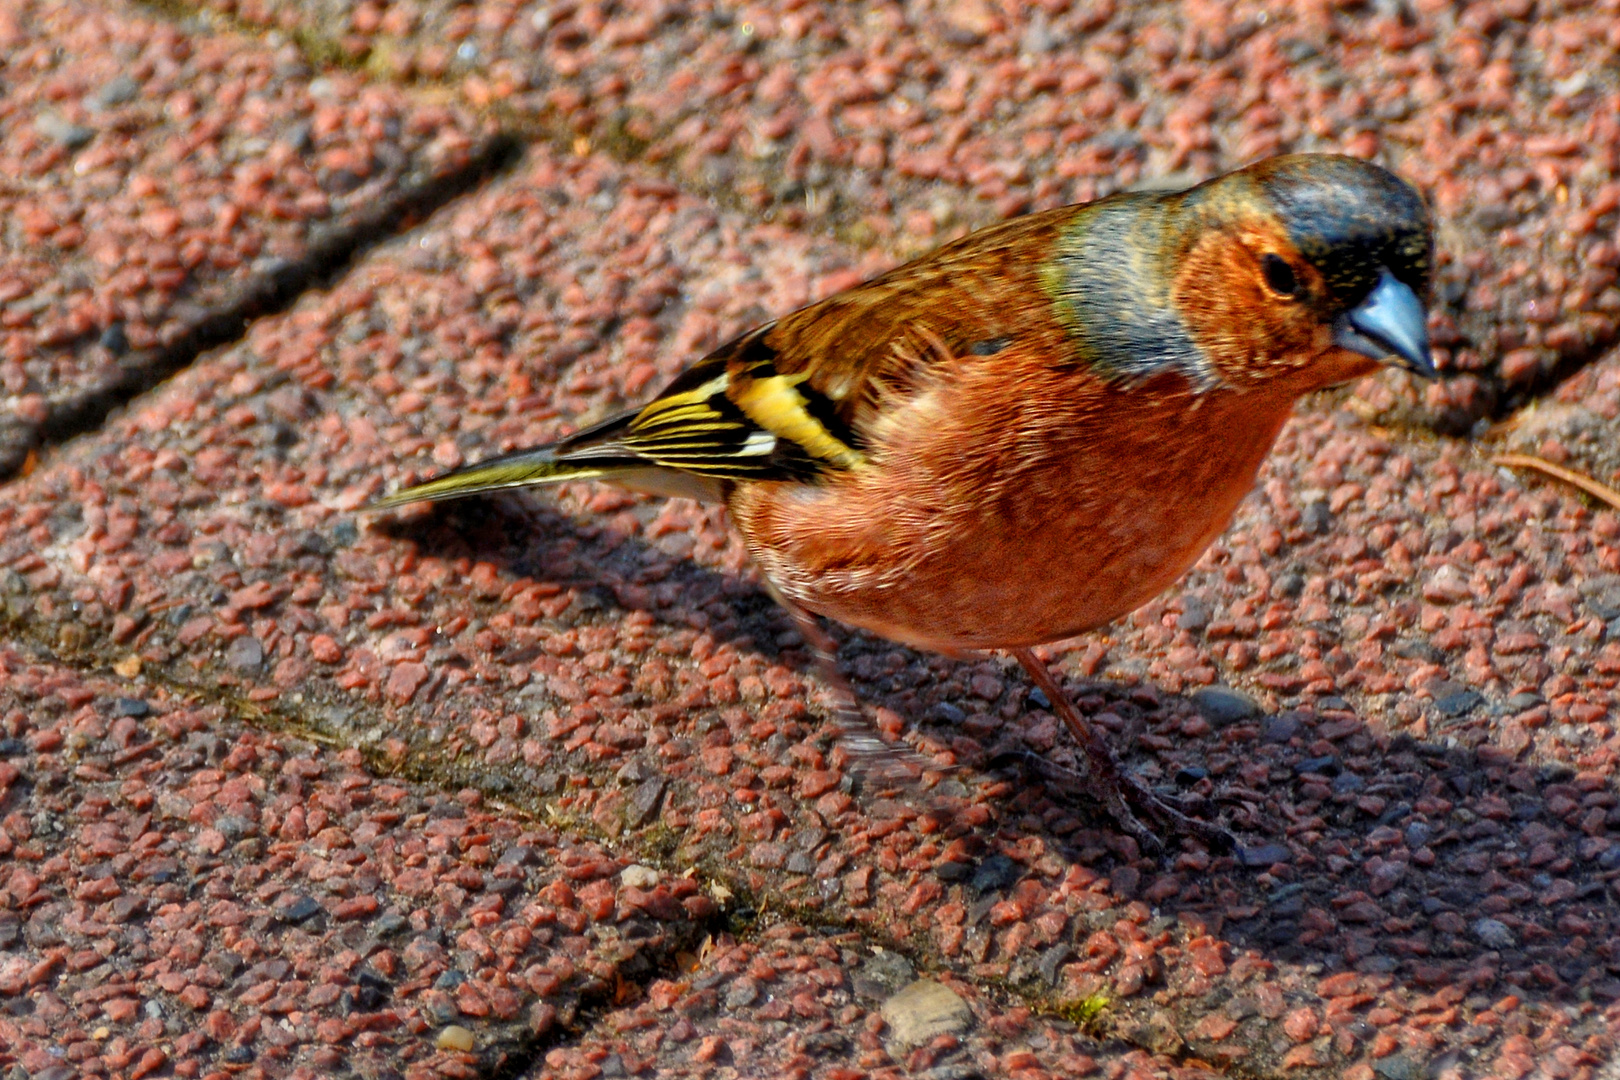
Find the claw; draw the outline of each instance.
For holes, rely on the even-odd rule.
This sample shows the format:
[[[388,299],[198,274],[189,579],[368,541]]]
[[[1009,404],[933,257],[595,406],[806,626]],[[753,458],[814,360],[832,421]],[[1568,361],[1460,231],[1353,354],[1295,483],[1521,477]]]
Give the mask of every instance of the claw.
[[[1084,752],[1085,771],[1072,770],[1036,757],[1040,770],[1062,771],[1098,800],[1123,831],[1135,839],[1144,851],[1157,855],[1166,849],[1159,833],[1144,824],[1137,813],[1149,818],[1162,832],[1183,835],[1204,844],[1211,852],[1223,854],[1237,849],[1237,839],[1225,828],[1188,815],[1181,801],[1159,795],[1121,768],[1109,748],[1083,719],[1059,687],[1046,666],[1026,648],[1011,651],[1052,704],[1055,712],[1063,719]]]

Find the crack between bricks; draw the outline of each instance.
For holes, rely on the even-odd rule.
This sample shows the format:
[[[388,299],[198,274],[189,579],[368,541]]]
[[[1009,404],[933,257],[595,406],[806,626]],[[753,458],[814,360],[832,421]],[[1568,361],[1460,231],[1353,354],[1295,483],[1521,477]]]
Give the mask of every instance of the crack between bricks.
[[[146,664],[139,677],[149,686],[163,688],[180,701],[223,708],[236,723],[335,749],[357,749],[373,776],[421,784],[449,794],[467,788],[479,791],[488,807],[537,826],[554,829],[571,839],[595,842],[611,854],[675,875],[683,872],[653,838],[613,836],[592,821],[558,809],[555,799],[521,790],[511,779],[449,757],[426,739],[412,741],[403,754],[393,755],[359,736],[363,722],[332,723],[316,718],[319,700],[297,710],[255,702],[229,688],[181,678],[167,664]],[[680,952],[696,952],[703,940],[723,932],[742,942],[754,941],[777,922],[794,922],[815,932],[854,935],[869,952],[875,946],[907,957],[920,977],[945,973],[964,976],[920,937],[898,938],[882,920],[868,921],[754,892],[731,865],[712,855],[694,867],[707,895],[719,884],[733,895],[711,916],[669,926],[672,940],[646,956],[651,969],[619,979],[644,990],[658,979],[681,979]],[[482,1075],[491,1080],[516,1080],[542,1065],[547,1052],[588,1040],[621,1003],[614,1000],[617,988],[603,986],[576,996],[572,1017],[545,1033],[498,1039],[480,1050]],[[1028,1007],[1036,1015],[1076,1024],[1077,1032],[1106,1050],[1110,1041],[1182,1062],[1204,1061],[1186,1044],[1174,1049],[1159,1045],[1145,1025],[1117,1025],[1111,1008],[1091,1023],[1076,1023],[1070,1015],[1075,1002],[1002,979],[970,979],[989,1001]],[[63,647],[31,619],[0,604],[0,627],[40,658],[86,673],[108,674],[114,661],[110,654],[90,643]],[[1218,1072],[1235,1080],[1262,1080],[1264,1073],[1216,1066]]]
[[[736,176],[711,182],[680,167],[690,151],[650,160],[645,152],[676,129],[686,116],[659,123],[645,113],[623,107],[580,128],[548,106],[536,115],[497,101],[480,109],[514,138],[544,144],[561,155],[600,152],[618,164],[648,167],[676,188],[725,210],[768,222],[783,217],[788,226],[823,234],[860,251],[881,250],[901,259],[912,258],[968,232],[998,222],[994,208],[964,188],[955,221],[928,243],[886,242],[862,221],[861,208],[830,183],[771,189],[765,206],[737,194]],[[1489,402],[1479,419],[1452,410],[1402,404],[1376,415],[1353,409],[1366,422],[1405,440],[1477,441],[1483,426],[1499,422],[1556,393],[1564,383],[1620,345],[1619,332],[1584,344],[1523,386],[1488,381]],[[304,25],[287,32],[311,67],[341,68],[390,85],[434,88],[454,95],[471,72],[453,72],[437,77],[398,75],[388,67],[394,39],[380,35],[355,52],[341,37]],[[188,0],[135,0],[139,4],[172,20],[195,19],[261,39],[274,32]],[[780,174],[786,152],[741,162],[741,173],[766,179]],[[645,138],[631,133],[630,126],[639,120],[650,126]],[[1334,401],[1348,399],[1348,386],[1325,392]],[[1459,321],[1467,313],[1436,304]],[[0,480],[8,472],[0,446]],[[920,187],[949,188],[942,181]]]
[[[395,190],[352,218],[313,235],[304,255],[274,270],[251,276],[232,297],[192,322],[172,343],[120,357],[112,371],[90,390],[53,406],[45,421],[0,448],[0,485],[15,478],[30,454],[46,451],[73,438],[99,430],[113,413],[190,366],[206,352],[241,341],[255,320],[286,311],[307,292],[326,287],[343,277],[359,258],[377,245],[408,233],[422,219],[482,186],[512,167],[521,158],[523,140],[499,130],[474,146],[465,165],[439,176],[408,175]]]
[[[470,787],[485,795],[487,805],[515,819],[557,830],[570,838],[597,841],[611,854],[646,862],[632,845],[616,844],[598,829],[560,826],[545,800],[513,800],[508,788],[493,785],[486,774],[433,756],[433,747],[422,747],[400,759],[391,758],[326,724],[261,705],[224,688],[201,686],[176,677],[151,664],[140,675],[146,686],[165,689],[178,701],[222,708],[238,724],[335,749],[358,749],[367,770],[379,779],[405,780],[447,793]],[[514,1035],[515,1025],[495,1029],[495,1038],[479,1049],[480,1075],[490,1080],[515,1080],[542,1063],[549,1050],[585,1039],[619,1003],[614,1000],[621,987],[603,984],[569,992],[551,1002],[567,1010],[568,1017],[546,1032]],[[670,934],[667,941],[653,950],[637,954],[648,960],[648,969],[633,977],[616,970],[619,981],[643,989],[659,978],[679,977],[678,953],[696,950],[705,938],[722,931],[735,932],[734,913],[722,909],[703,919],[661,924]],[[10,616],[0,604],[0,625],[14,634],[11,638],[39,661],[58,664],[83,673],[106,674],[109,666],[89,647],[64,650],[53,645],[26,620]]]

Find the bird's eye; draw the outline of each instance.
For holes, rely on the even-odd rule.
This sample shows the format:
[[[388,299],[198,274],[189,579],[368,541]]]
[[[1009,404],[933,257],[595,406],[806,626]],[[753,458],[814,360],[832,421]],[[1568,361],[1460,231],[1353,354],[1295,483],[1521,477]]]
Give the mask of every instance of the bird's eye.
[[[1286,260],[1276,254],[1268,253],[1261,257],[1261,270],[1267,285],[1271,290],[1281,296],[1292,297],[1299,292],[1299,284],[1295,272]]]

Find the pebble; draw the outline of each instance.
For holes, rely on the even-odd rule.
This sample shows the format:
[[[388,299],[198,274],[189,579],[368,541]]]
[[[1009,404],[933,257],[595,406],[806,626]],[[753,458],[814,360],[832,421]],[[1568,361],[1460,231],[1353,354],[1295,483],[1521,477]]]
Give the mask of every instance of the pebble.
[[[883,1003],[880,1014],[888,1025],[891,1041],[903,1048],[919,1046],[940,1036],[958,1034],[968,1029],[973,1022],[973,1015],[966,1001],[950,988],[934,980],[922,979],[912,983]]]
[[[225,660],[226,665],[237,672],[252,673],[260,668],[264,660],[264,651],[262,643],[250,634],[233,640],[226,649]]]
[[[140,95],[141,84],[127,74],[120,74],[105,82],[85,100],[101,109],[111,109],[132,102]]]
[[[866,999],[876,1001],[887,1001],[916,980],[915,966],[904,956],[891,950],[880,950],[864,960],[853,976],[851,982],[852,988],[857,995]]]
[[[1307,504],[1303,510],[1302,519],[1302,525],[1308,532],[1318,535],[1326,534],[1333,527],[1333,515],[1326,500],[1318,499]]]
[[[1475,937],[1483,944],[1492,949],[1503,950],[1515,948],[1517,944],[1517,938],[1507,926],[1499,920],[1488,918],[1480,918],[1473,923],[1471,929]]]
[[[1060,942],[1041,952],[1037,968],[1043,979],[1050,985],[1058,985],[1062,966],[1075,957],[1074,947],[1065,942]]]
[[[1298,735],[1302,727],[1298,718],[1289,714],[1282,714],[1267,719],[1262,726],[1262,738],[1268,743],[1285,743]]]
[[[620,874],[620,880],[623,885],[644,890],[649,889],[657,885],[661,879],[661,875],[659,871],[653,868],[638,864],[633,864],[623,870]]]
[[[1484,698],[1476,691],[1465,689],[1446,694],[1435,701],[1435,708],[1442,716],[1449,717],[1463,716],[1484,704]]]
[[[627,818],[627,824],[634,828],[643,826],[656,819],[664,794],[667,782],[663,777],[655,776],[642,781],[632,792],[630,799],[631,813]]]
[[[1212,686],[1199,688],[1192,693],[1193,703],[1200,713],[1213,724],[1221,726],[1239,722],[1252,718],[1261,712],[1259,704],[1246,694],[1228,687]]]
[[[1388,1056],[1374,1059],[1372,1066],[1372,1071],[1385,1080],[1420,1080],[1429,1073],[1421,1062],[1405,1054],[1393,1054]]]
[[[324,912],[322,905],[310,896],[293,895],[278,899],[276,910],[282,919],[289,923],[303,923]]]
[[[992,855],[979,863],[972,874],[969,886],[974,893],[981,895],[1006,889],[1013,884],[1021,877],[1023,872],[1019,866],[1005,855]]]
[[[1292,858],[1292,851],[1287,846],[1278,844],[1263,844],[1259,845],[1238,845],[1237,856],[1241,864],[1248,867],[1268,867],[1274,864],[1289,862]]]
[[[36,116],[34,122],[35,129],[39,134],[72,150],[80,149],[94,139],[97,133],[95,128],[71,122],[54,112],[46,110]]]
[[[1620,617],[1620,576],[1610,574],[1597,577],[1588,580],[1581,585],[1580,590],[1588,609],[1605,621]]]

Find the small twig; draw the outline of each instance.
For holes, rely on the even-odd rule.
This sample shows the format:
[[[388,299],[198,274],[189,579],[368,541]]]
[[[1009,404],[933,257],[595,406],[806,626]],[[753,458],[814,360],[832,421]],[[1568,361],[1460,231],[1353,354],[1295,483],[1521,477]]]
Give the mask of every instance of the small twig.
[[[1501,466],[1523,468],[1539,471],[1573,486],[1620,511],[1620,493],[1613,489],[1583,474],[1562,467],[1535,456],[1520,454],[1499,454],[1490,458],[1491,463]]]

